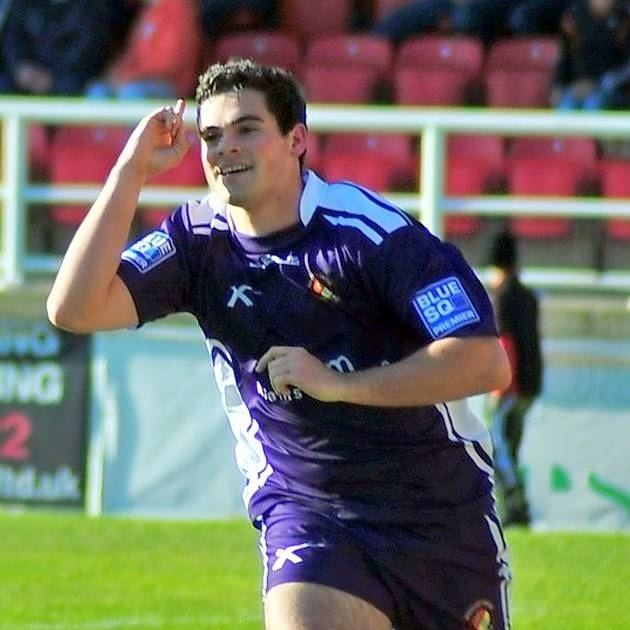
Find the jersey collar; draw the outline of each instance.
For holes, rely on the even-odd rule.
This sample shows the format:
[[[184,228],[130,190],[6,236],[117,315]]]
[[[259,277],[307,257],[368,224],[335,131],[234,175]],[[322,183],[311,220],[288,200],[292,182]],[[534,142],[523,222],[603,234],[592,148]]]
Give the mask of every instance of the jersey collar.
[[[228,211],[223,202],[220,211],[226,217],[231,233],[243,249],[250,253],[263,253],[281,248],[288,247],[301,238],[306,230],[325,191],[327,184],[313,172],[309,170],[302,175],[304,184],[299,203],[299,223],[264,237],[254,237],[245,235],[236,231]]]

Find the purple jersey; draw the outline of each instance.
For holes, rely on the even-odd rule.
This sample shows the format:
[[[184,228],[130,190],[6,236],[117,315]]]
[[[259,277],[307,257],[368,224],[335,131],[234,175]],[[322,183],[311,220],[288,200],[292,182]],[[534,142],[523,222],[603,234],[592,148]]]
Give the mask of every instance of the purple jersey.
[[[213,195],[181,206],[164,223],[161,229],[140,239],[123,253],[119,273],[133,296],[141,324],[177,311],[192,312],[204,333],[222,400],[236,440],[236,460],[247,481],[243,497],[253,520],[277,503],[290,500],[335,518],[396,523],[437,521],[491,512],[491,465],[486,431],[461,402],[422,407],[392,408],[318,402],[294,386],[288,396],[274,393],[266,373],[257,375],[253,367],[271,345],[302,346],[332,368],[345,372],[393,363],[439,338],[496,334],[493,313],[484,289],[457,249],[436,239],[424,227],[371,191],[346,182],[329,184],[308,172],[300,203],[298,225],[263,238],[244,237],[233,229],[224,204]]]

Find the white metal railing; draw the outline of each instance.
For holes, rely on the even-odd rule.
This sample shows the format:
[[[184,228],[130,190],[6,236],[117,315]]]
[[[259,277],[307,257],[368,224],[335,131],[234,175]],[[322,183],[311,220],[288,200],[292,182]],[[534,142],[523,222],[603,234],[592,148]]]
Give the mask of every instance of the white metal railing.
[[[630,113],[563,113],[543,111],[480,109],[436,109],[389,106],[345,106],[311,105],[308,112],[310,129],[315,132],[343,132],[358,131],[415,133],[423,136],[420,169],[420,192],[408,194],[388,194],[389,198],[407,211],[417,213],[428,228],[438,235],[442,233],[443,213],[472,213],[482,215],[507,215],[538,214],[554,207],[554,215],[584,218],[630,217],[630,200],[496,196],[448,197],[444,194],[445,137],[452,133],[508,135],[592,136],[603,139],[630,138]],[[54,273],[59,263],[59,256],[37,255],[26,251],[26,220],[28,203],[90,202],[95,198],[99,187],[36,185],[29,181],[26,130],[28,122],[51,124],[133,124],[161,103],[147,101],[127,102],[58,98],[0,97],[0,119],[2,123],[2,176],[0,186],[0,200],[2,204],[0,254],[0,286],[9,287],[22,285],[30,273]],[[529,273],[530,280],[541,284],[626,290],[630,288],[630,273],[602,273],[583,271]],[[195,189],[146,187],[140,198],[140,204],[168,204],[175,206],[185,198],[202,192]],[[186,122],[194,125],[195,107],[191,102],[186,111]]]

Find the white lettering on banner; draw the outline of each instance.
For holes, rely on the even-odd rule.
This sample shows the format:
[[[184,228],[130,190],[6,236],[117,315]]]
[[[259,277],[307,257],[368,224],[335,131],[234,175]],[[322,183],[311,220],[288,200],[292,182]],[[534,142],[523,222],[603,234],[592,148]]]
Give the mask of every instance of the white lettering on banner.
[[[58,404],[63,400],[64,392],[64,372],[62,366],[53,362],[42,362],[34,364],[19,364],[11,362],[0,362],[0,403],[34,403],[45,406]]]
[[[247,507],[254,493],[263,486],[273,472],[273,468],[267,461],[262,445],[257,436],[260,429],[258,422],[252,417],[237,387],[232,358],[228,349],[219,340],[207,338],[206,342],[212,363],[216,381],[221,397],[222,403],[232,431],[236,439],[235,456],[238,467],[247,480],[247,484],[243,492],[243,500]]]
[[[6,466],[0,465],[0,498],[14,500],[30,500],[63,501],[80,499],[79,479],[68,467],[62,467],[52,473],[45,473],[39,472],[31,466],[16,470]]]
[[[413,299],[413,305],[431,336],[435,339],[445,336],[459,329],[468,324],[480,321],[480,317],[458,278],[451,276],[434,283],[416,293]]]
[[[31,356],[38,358],[52,357],[58,354],[60,350],[61,344],[60,336],[46,324],[40,323],[34,325],[29,329],[19,329],[15,330],[4,326],[0,327],[0,356],[6,356],[15,355],[19,357]]]

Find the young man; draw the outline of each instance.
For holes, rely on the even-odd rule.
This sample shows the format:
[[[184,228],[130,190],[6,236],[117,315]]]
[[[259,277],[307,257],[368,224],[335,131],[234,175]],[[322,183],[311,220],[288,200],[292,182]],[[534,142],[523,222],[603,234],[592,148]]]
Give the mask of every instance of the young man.
[[[528,525],[530,517],[524,484],[518,469],[519,453],[526,415],[541,391],[543,369],[539,330],[539,316],[538,299],[534,293],[522,283],[519,276],[516,240],[510,232],[502,232],[496,236],[492,243],[490,260],[493,270],[491,281],[492,294],[501,342],[506,350],[511,364],[513,379],[508,387],[495,393],[492,430],[498,486],[503,498],[503,521],[507,524]]]
[[[194,313],[203,329],[229,422],[237,441],[236,460],[246,479],[244,498],[252,521],[261,532],[266,628],[301,629],[504,628],[509,626],[506,589],[509,578],[504,542],[492,499],[492,466],[486,433],[460,401],[467,396],[507,385],[510,367],[496,336],[493,315],[486,293],[457,250],[438,241],[419,224],[369,190],[347,183],[328,184],[300,167],[306,148],[305,102],[289,73],[244,60],[214,65],[199,79],[197,120],[202,143],[202,160],[210,191],[204,200],[185,203],[157,230],[124,249],[140,190],[149,177],[178,163],[186,149],[182,118],[184,102],[156,111],[140,122],[69,248],[47,302],[50,319],[58,326],[81,332],[135,326],[179,310]]]

